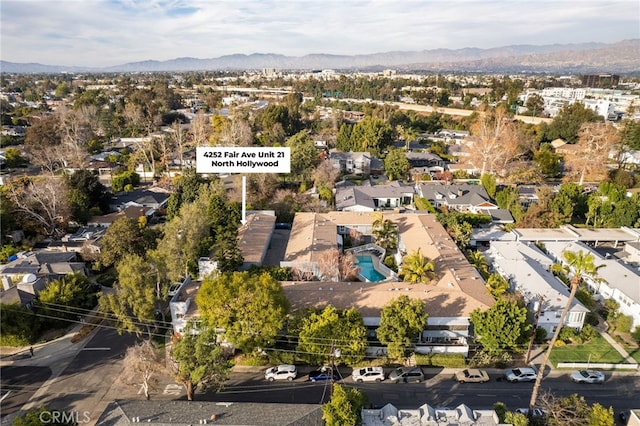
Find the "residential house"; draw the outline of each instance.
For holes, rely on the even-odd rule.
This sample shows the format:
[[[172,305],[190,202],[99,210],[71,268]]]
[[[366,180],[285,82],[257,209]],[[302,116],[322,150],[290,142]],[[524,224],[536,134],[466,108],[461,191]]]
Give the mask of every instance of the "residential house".
[[[443,171],[446,167],[446,162],[440,157],[438,155],[427,152],[407,152],[405,155],[409,163],[412,168],[426,168],[433,171]]]
[[[199,316],[199,312],[195,302],[195,298],[200,287],[202,281],[194,281],[188,276],[180,285],[180,286],[174,295],[170,299],[169,304],[171,315],[173,330],[175,334],[180,335],[183,333],[188,321],[191,319],[197,319]]]
[[[437,279],[428,288],[396,282],[382,267],[371,244],[364,244],[356,255],[370,257],[374,268],[380,272],[380,279],[370,282],[330,282],[310,281],[324,276],[318,264],[327,251],[341,248],[346,239],[355,240],[354,236],[358,235],[361,243],[371,242],[372,224],[375,218],[372,214],[363,212],[330,212],[321,214],[304,212],[296,214],[282,265],[292,267],[300,277],[305,277],[308,281],[284,283],[283,288],[293,308],[320,307],[330,304],[339,308],[357,307],[362,313],[366,325],[373,333],[379,324],[381,311],[384,305],[401,294],[423,300],[429,314],[428,325],[418,338],[417,352],[468,353],[469,315],[475,309],[488,309],[494,302],[493,297],[489,294],[481,277],[465,258],[433,214],[417,214],[383,213],[383,217],[390,220],[398,228],[398,250],[396,261],[401,265],[403,256],[420,250],[423,255],[435,260]]]
[[[447,185],[440,183],[432,182],[416,183],[416,191],[420,197],[426,198],[434,207],[443,207],[463,212],[467,212],[478,213],[482,210],[490,210],[498,208],[497,204],[492,201],[483,186],[463,184],[459,185]]]
[[[365,182],[361,185],[356,186],[348,181],[336,187],[335,199],[337,211],[370,211],[379,210],[385,208],[396,208],[412,204],[414,192],[413,187],[408,185],[404,185],[396,180],[385,184],[371,185],[371,182]]]
[[[465,404],[461,404],[454,408],[433,407],[427,404],[424,404],[416,409],[399,409],[389,403],[381,408],[375,409],[362,409],[361,414],[362,421],[361,426],[379,426],[383,425],[406,426],[437,426],[441,425],[454,426],[508,426],[500,422],[498,415],[494,410],[473,410]]]
[[[238,246],[243,258],[243,263],[239,270],[247,270],[252,266],[262,266],[265,260],[266,254],[270,246],[272,237],[275,229],[276,218],[275,211],[248,211],[245,218],[246,223],[241,226],[238,231]],[[217,262],[214,260],[215,252],[211,252],[210,257],[201,257],[199,260],[199,279],[203,279],[207,275],[217,271]]]
[[[96,227],[107,228],[115,221],[124,217],[131,219],[138,220],[143,217],[150,221],[156,211],[153,207],[145,207],[129,204],[120,211],[111,213],[105,215],[93,216],[88,220],[87,225],[91,227]]]
[[[321,426],[325,424],[322,418],[322,404],[290,404],[282,403],[230,402],[215,402],[196,403],[184,400],[151,400],[138,399],[134,400],[117,400],[109,403],[95,424],[117,426],[126,426],[133,423],[154,426],[213,424],[232,426]],[[182,392],[178,386],[177,393],[179,396]]]
[[[545,250],[556,262],[563,265],[567,264],[563,253],[569,251],[577,253],[581,251],[593,255],[595,264],[598,268],[598,280],[590,276],[583,277],[589,289],[598,300],[612,299],[618,303],[620,313],[633,317],[633,327],[640,327],[640,272],[637,266],[633,266],[624,260],[611,257],[603,256],[587,244],[575,241],[569,242],[544,242]]]
[[[564,283],[551,273],[551,266],[555,263],[532,243],[526,243],[517,241],[507,242],[491,242],[490,250],[484,251],[488,261],[499,274],[509,281],[512,290],[520,292],[532,314],[538,310],[539,304],[543,303],[538,321],[538,327],[545,329],[548,335],[552,335],[559,324],[559,318],[568,301],[570,291]],[[579,330],[583,328],[586,314],[590,311],[575,298],[563,325]]]
[[[160,187],[147,187],[128,192],[122,192],[113,196],[110,205],[110,210],[119,211],[130,205],[152,208],[155,212],[160,210],[166,208],[170,194],[170,192]]]
[[[370,174],[371,155],[367,152],[340,152],[333,149],[329,153],[329,160],[334,168],[338,169],[343,173],[363,175],[367,175]]]
[[[0,300],[5,304],[5,293],[8,292],[6,296],[10,299],[24,301],[28,300],[44,289],[49,282],[60,278],[66,275],[78,272],[87,275],[87,271],[84,263],[79,261],[77,252],[44,252],[40,251],[22,253],[18,254],[5,265],[0,266],[0,280],[2,284],[2,290],[0,294]],[[31,295],[26,297],[25,293]],[[12,290],[15,286],[16,290]]]

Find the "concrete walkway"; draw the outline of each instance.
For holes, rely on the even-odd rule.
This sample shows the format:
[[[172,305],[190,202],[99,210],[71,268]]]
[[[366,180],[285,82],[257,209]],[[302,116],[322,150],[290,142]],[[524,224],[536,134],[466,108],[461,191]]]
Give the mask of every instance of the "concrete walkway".
[[[625,350],[623,346],[618,343],[612,336],[605,331],[601,331],[600,333],[603,338],[624,358],[626,363],[633,364],[639,363]]]

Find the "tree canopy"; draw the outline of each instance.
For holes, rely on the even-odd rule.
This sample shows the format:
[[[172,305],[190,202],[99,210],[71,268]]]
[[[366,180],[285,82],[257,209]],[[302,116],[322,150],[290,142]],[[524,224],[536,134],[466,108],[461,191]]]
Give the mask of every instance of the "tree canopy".
[[[114,286],[115,293],[103,293],[99,299],[100,305],[105,311],[113,313],[119,330],[133,331],[139,334],[145,331],[149,332],[155,321],[156,304],[159,296],[157,291],[158,273],[144,258],[135,254],[126,254],[116,266],[118,274],[118,281]]]
[[[390,148],[384,160],[384,165],[385,173],[390,180],[401,180],[406,178],[409,170],[410,170],[410,165],[404,151],[397,149]]]
[[[424,309],[424,305],[422,301],[418,299],[412,299],[405,295],[401,296],[393,300],[383,307],[381,314],[380,324],[376,332],[379,340],[387,346],[390,357],[398,359],[404,358],[413,341],[424,329],[426,325],[428,316]]]
[[[176,382],[184,385],[187,393],[187,400],[192,401],[197,388],[219,390],[226,379],[230,370],[230,366],[220,346],[216,343],[217,337],[214,328],[202,328],[195,334],[189,325],[185,330],[184,335],[173,343],[172,357],[176,363],[174,374]]]
[[[324,421],[327,426],[356,426],[360,424],[361,410],[364,406],[366,402],[366,395],[356,388],[344,386],[336,384],[333,387],[331,399],[328,403],[325,403],[322,408]]]
[[[339,310],[329,305],[320,312],[312,312],[302,320],[302,325],[299,335],[298,351],[305,352],[310,362],[320,363],[328,361],[331,355],[332,348],[341,350],[341,358],[334,361],[338,362],[355,363],[360,361],[364,356],[367,346],[366,329],[360,312],[354,308]]]
[[[283,329],[286,316],[288,312],[288,302],[279,283],[267,273],[255,275],[244,272],[233,272],[210,277],[204,279],[196,298],[202,320],[209,326],[224,329],[224,338],[246,353],[250,353],[253,349],[272,346],[275,342],[277,334]]]
[[[477,309],[472,312],[470,316],[470,320],[473,325],[476,339],[490,355],[496,355],[509,350],[516,352],[523,352],[523,346],[527,341],[531,327],[528,321],[526,307],[522,307],[516,302],[499,298],[492,307],[484,311]]]

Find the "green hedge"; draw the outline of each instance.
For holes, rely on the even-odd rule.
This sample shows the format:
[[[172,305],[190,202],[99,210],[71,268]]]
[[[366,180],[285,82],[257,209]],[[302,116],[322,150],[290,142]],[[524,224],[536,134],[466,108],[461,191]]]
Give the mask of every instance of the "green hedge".
[[[421,366],[436,367],[461,368],[466,366],[466,362],[465,357],[461,354],[439,354],[415,354],[415,358],[416,364]]]

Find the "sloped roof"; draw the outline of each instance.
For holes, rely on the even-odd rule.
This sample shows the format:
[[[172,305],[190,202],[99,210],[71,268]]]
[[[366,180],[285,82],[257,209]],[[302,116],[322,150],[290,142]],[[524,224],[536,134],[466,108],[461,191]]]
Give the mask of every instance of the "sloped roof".
[[[133,417],[138,422],[150,425],[192,425],[201,424],[205,421],[210,424],[223,425],[250,426],[292,426],[297,425],[322,426],[322,404],[288,404],[274,403],[183,401],[175,400],[170,401],[152,400],[118,400],[109,404],[98,420],[97,424],[108,424],[114,426],[127,425],[131,424]]]

